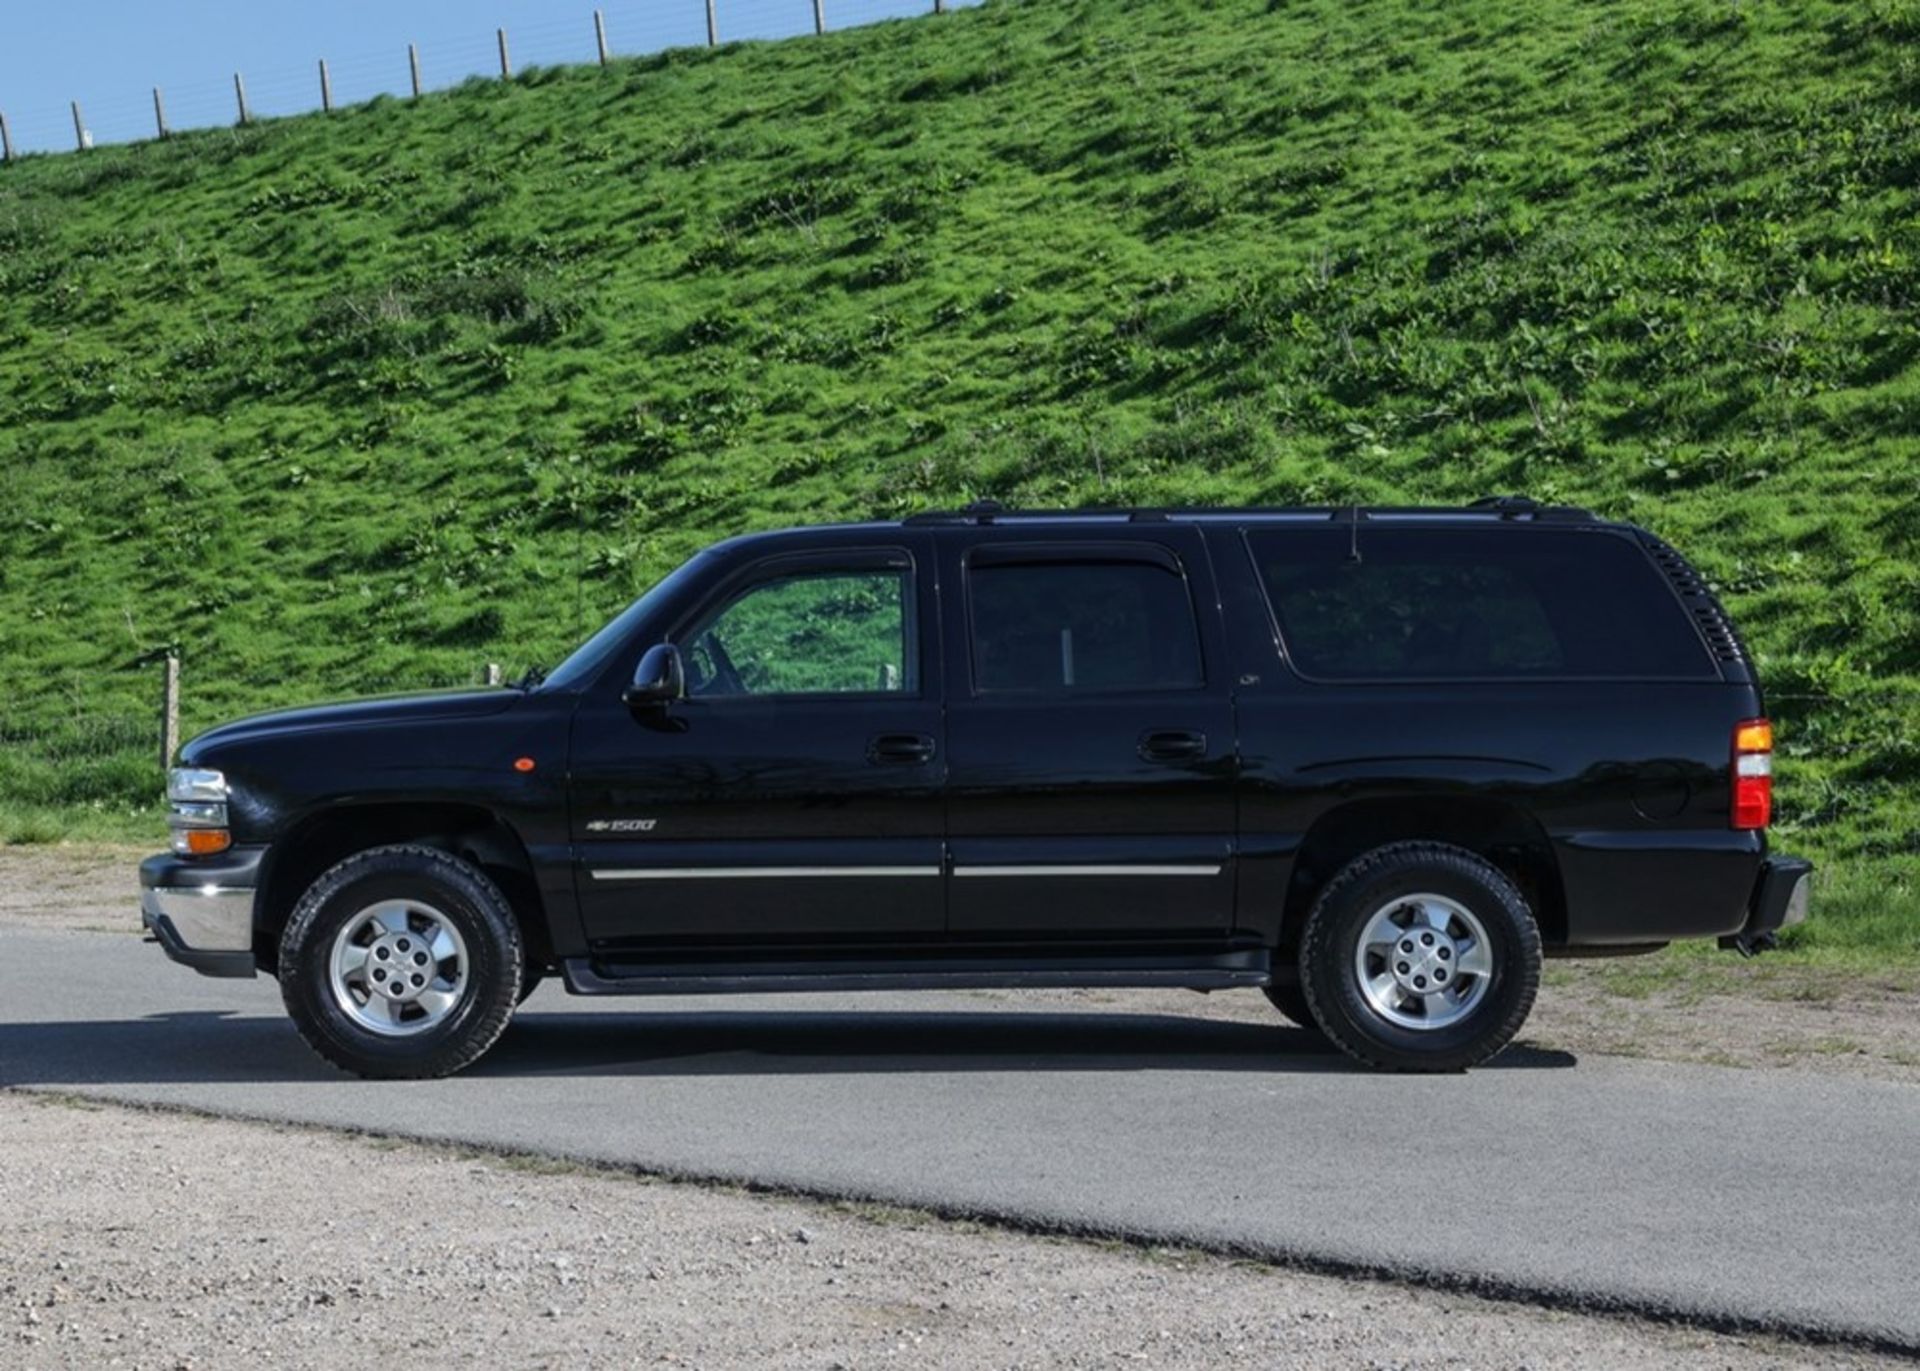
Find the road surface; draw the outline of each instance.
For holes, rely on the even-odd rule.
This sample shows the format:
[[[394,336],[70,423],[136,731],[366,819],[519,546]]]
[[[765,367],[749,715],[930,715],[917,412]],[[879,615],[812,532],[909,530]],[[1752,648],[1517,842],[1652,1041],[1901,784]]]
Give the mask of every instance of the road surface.
[[[310,1054],[283,1016],[273,983],[200,979],[129,937],[0,931],[0,1084],[607,1162],[665,1174],[909,1205],[1063,1232],[1181,1243],[1335,1270],[1365,1271],[1583,1308],[1615,1308],[1920,1351],[1920,1088],[1807,1074],[1588,1058],[1519,1047],[1466,1077],[1410,1078],[1360,1073],[1293,1028],[1126,1013],[1123,1002],[1071,1010],[1012,997],[942,994],[583,1001],[543,987],[490,1055],[463,1077],[429,1083],[368,1083],[340,1076]]]

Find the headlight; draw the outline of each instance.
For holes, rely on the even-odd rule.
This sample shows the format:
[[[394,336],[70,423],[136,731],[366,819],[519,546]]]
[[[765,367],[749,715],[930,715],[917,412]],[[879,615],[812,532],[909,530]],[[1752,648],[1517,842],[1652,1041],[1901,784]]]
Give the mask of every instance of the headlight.
[[[230,791],[223,773],[216,770],[193,768],[174,768],[169,771],[167,793],[168,801],[195,802],[225,802]]]
[[[195,768],[176,768],[169,771],[167,790],[172,849],[178,854],[192,856],[213,855],[227,850],[233,844],[228,822],[228,785],[222,772]]]

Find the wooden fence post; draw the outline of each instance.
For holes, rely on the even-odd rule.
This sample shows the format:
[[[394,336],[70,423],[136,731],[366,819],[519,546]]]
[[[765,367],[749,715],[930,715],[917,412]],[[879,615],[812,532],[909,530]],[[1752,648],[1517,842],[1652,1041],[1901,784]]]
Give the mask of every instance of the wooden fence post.
[[[417,100],[422,92],[420,64],[416,44],[408,43],[408,56],[411,80],[412,97]]]
[[[499,28],[497,32],[498,46],[502,80],[511,77],[511,67],[507,34],[504,28]]]
[[[323,112],[331,113],[333,109],[333,104],[329,70],[327,60],[323,58],[318,63],[319,71],[320,89]]]
[[[709,47],[717,46],[717,28],[715,0],[706,0],[705,8],[706,10],[707,40]]]
[[[163,771],[170,767],[179,746],[180,660],[176,651],[169,651],[164,658],[164,666],[161,729],[161,763]]]
[[[813,10],[814,26],[816,35],[822,35],[826,32],[823,5],[823,0],[813,0]]]
[[[0,159],[9,164],[14,158],[14,153],[10,128],[7,122],[4,112],[0,112]]]
[[[599,66],[606,67],[609,62],[609,51],[603,11],[596,9],[593,16]]]
[[[248,103],[243,79],[241,73],[236,72],[234,76],[234,85],[236,97],[239,124],[245,126],[251,122],[251,115]]]
[[[77,148],[82,151],[88,150],[91,146],[91,138],[86,129],[83,118],[81,107],[78,101],[72,101],[71,110]]]
[[[157,137],[164,140],[169,136],[170,131],[167,124],[161,89],[155,86],[152,93]]]

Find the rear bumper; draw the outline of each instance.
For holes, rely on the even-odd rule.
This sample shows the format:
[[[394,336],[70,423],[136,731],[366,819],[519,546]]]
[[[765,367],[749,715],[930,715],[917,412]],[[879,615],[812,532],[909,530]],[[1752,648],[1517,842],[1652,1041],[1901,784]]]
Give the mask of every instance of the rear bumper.
[[[140,871],[142,920],[168,957],[205,975],[220,977],[250,977],[257,974],[253,949],[253,910],[261,848],[240,848],[213,859],[186,860],[165,853],[143,861]]]
[[[1749,902],[1747,922],[1740,932],[1719,939],[1721,947],[1749,953],[1772,944],[1779,930],[1804,921],[1809,914],[1812,865],[1808,860],[1792,857],[1769,857],[1763,861]]]

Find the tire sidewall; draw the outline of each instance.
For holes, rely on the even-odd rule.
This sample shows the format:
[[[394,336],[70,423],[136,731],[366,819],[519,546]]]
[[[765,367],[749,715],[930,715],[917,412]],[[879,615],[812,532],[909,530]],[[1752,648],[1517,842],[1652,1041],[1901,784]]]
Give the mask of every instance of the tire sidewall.
[[[1540,948],[1532,915],[1519,891],[1500,872],[1471,853],[1426,847],[1398,852],[1386,849],[1372,857],[1376,870],[1354,870],[1351,879],[1336,879],[1313,912],[1311,932],[1303,950],[1302,981],[1317,1017],[1338,1040],[1361,1039],[1362,1055],[1387,1065],[1445,1070],[1472,1065],[1504,1047],[1530,1009],[1537,986]],[[1484,929],[1494,964],[1487,989],[1473,1011],[1457,1022],[1434,1030],[1413,1030],[1385,1019],[1367,1002],[1354,967],[1359,940],[1375,913],[1394,900],[1420,894],[1437,894],[1453,900],[1470,910]]]
[[[483,875],[453,857],[402,850],[382,850],[349,859],[321,877],[304,897],[284,935],[281,951],[281,985],[289,1013],[328,1059],[363,1074],[442,1074],[479,1055],[472,1045],[477,1034],[488,1034],[482,1050],[497,1032],[502,1002],[509,1013],[519,994],[519,950],[510,919],[503,920],[504,899]],[[332,951],[340,930],[371,905],[398,898],[428,904],[456,927],[466,947],[468,970],[466,990],[452,1014],[429,1030],[407,1035],[381,1035],[356,1023],[335,999],[331,977]]]

